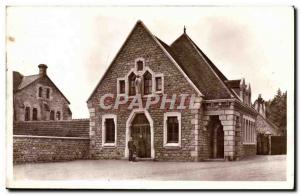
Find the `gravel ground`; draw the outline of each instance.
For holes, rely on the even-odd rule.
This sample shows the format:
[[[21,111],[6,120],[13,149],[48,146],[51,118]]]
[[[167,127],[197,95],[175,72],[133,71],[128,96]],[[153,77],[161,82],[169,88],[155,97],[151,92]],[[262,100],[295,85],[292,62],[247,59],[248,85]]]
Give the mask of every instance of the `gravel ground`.
[[[125,179],[136,180],[184,180],[207,181],[282,181],[286,180],[286,155],[270,156],[256,156],[247,158],[240,161],[224,162],[156,162],[150,161],[130,162],[123,160],[81,160],[65,162],[43,163],[16,165],[13,167],[14,175],[14,179],[19,180],[93,180],[121,180]]]

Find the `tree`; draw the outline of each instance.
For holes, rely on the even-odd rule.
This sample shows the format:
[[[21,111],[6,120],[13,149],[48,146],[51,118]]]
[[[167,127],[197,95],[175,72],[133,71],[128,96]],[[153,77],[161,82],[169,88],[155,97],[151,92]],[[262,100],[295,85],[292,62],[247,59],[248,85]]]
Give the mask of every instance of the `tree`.
[[[278,126],[281,131],[282,131],[283,135],[286,135],[286,131],[287,129],[286,125],[287,115],[287,108],[286,110],[287,104],[287,92],[282,93],[280,89],[278,89],[277,94],[274,96],[275,97],[267,102],[266,103],[266,117],[271,121],[277,126]]]

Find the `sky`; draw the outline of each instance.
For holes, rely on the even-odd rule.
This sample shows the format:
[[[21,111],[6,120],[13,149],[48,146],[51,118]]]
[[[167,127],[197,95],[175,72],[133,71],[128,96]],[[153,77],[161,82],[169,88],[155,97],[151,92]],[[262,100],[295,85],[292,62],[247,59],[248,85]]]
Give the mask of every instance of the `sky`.
[[[151,32],[169,45],[184,32],[182,27],[186,26],[186,32],[191,38],[221,71],[229,79],[236,79],[245,78],[246,82],[251,84],[252,94],[252,103],[260,93],[265,100],[271,99],[279,88],[283,91],[293,91],[294,59],[294,16],[292,7],[143,7],[79,7],[73,6],[33,7],[7,7],[6,36],[7,67],[8,75],[12,71],[18,71],[24,75],[38,74],[38,64],[47,64],[48,68],[47,73],[51,79],[71,102],[70,106],[73,114],[73,118],[85,118],[89,117],[86,101],[108,67],[137,21],[141,19]]]

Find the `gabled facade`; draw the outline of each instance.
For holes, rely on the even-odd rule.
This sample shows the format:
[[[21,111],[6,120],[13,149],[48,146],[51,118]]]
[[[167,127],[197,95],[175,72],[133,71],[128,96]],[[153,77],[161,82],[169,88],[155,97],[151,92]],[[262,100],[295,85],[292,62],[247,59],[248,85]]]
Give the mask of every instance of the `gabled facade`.
[[[69,107],[70,102],[67,99],[51,80],[47,75],[47,66],[43,64],[39,64],[39,74],[28,76],[24,76],[18,72],[13,72],[13,101],[14,121],[35,121],[58,120],[72,120],[72,113]]]
[[[256,120],[257,112],[251,107],[251,90],[250,85],[246,86],[243,82],[237,87],[233,86],[236,82],[229,81],[190,38],[185,32],[169,46],[152,34],[142,22],[138,21],[114,59],[87,101],[90,114],[90,153],[92,158],[117,159],[128,158],[128,151],[127,142],[131,136],[137,146],[138,157],[160,160],[193,161],[199,161],[207,159],[218,158],[229,160],[235,160],[248,155],[254,155],[256,151]]]

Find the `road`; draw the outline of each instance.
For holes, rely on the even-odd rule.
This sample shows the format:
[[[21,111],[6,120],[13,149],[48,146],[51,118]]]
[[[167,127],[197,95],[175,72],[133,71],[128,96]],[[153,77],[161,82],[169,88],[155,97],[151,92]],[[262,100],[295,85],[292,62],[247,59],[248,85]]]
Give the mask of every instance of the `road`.
[[[212,181],[282,181],[286,180],[286,155],[270,156],[265,156],[260,156],[250,157],[239,161],[225,162],[156,162],[150,161],[130,162],[123,160],[81,160],[65,162],[45,163],[14,165],[14,179],[19,180],[101,180],[173,180],[179,180]]]

